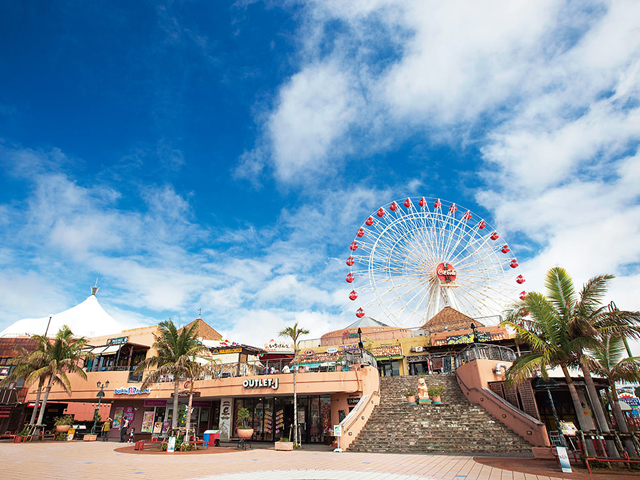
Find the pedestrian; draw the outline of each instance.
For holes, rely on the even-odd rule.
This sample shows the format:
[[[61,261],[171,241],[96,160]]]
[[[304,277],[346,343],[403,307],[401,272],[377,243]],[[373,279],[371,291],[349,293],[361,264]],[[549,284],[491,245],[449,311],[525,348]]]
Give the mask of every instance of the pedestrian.
[[[130,421],[126,418],[125,418],[121,421],[123,422],[120,429],[120,443],[124,443],[126,441],[127,431],[130,424]]]
[[[110,432],[112,425],[112,420],[109,416],[104,423],[103,425],[102,432],[102,438],[103,442],[109,441],[108,440],[109,432]]]
[[[135,428],[132,428],[130,433],[129,434],[129,439],[128,443],[133,444],[135,439]]]

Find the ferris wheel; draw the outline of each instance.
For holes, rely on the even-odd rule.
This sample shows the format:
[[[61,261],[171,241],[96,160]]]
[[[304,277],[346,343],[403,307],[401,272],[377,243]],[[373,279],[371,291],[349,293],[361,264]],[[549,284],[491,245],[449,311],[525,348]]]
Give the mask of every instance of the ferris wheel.
[[[381,207],[369,216],[358,230],[350,248],[351,252],[346,262],[349,268],[346,281],[354,287],[348,297],[357,304],[356,316],[362,318],[370,308],[384,315],[388,321],[402,327],[421,326],[445,307],[449,306],[473,318],[487,317],[501,314],[505,307],[514,301],[525,278],[517,272],[518,263],[509,246],[487,222],[466,209],[455,204],[422,197],[414,201],[410,198],[399,202],[394,201]],[[522,291],[519,296],[523,298],[526,292]]]

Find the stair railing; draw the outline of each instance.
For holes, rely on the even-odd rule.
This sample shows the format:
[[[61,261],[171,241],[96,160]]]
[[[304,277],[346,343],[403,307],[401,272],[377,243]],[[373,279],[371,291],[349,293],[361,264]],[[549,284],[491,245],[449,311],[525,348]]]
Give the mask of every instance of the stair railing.
[[[536,446],[548,446],[549,442],[546,427],[544,423],[521,410],[517,408],[487,388],[468,387],[456,371],[456,378],[459,384],[467,392],[462,392],[469,396],[470,391],[474,393],[479,397],[480,402],[473,402],[480,404],[486,399],[502,413],[499,416],[494,414],[491,409],[484,406],[485,410],[502,423],[513,430],[514,426],[510,425],[509,416],[519,422],[526,426],[529,430],[525,430],[526,436],[514,430],[528,442]]]
[[[342,436],[338,438],[338,447],[343,450],[347,449],[351,443],[353,443],[365,424],[357,423],[359,419],[363,420],[368,420],[374,408],[380,402],[374,402],[374,397],[380,397],[379,391],[375,391],[371,394],[363,395],[359,401],[352,410],[340,423]]]

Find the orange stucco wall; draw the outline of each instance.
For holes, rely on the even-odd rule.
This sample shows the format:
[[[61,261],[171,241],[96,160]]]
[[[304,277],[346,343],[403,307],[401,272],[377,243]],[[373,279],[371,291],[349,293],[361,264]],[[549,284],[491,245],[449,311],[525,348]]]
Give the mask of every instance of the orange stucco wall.
[[[543,423],[523,414],[516,408],[511,408],[494,399],[492,392],[487,392],[489,382],[505,380],[504,369],[500,369],[500,373],[494,373],[494,369],[497,364],[506,364],[507,368],[512,364],[508,362],[479,359],[460,366],[456,371],[461,388],[470,402],[481,405],[490,414],[534,446],[546,446],[550,445],[546,428]]]

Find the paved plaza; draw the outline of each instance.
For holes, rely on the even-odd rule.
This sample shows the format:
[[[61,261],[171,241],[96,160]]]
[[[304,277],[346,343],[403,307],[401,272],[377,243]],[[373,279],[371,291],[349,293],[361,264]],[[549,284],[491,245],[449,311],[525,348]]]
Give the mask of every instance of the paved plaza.
[[[347,453],[316,451],[277,452],[270,449],[239,451],[224,449],[224,453],[184,454],[123,453],[120,443],[47,442],[28,444],[0,443],[0,455],[3,460],[0,478],[9,480],[33,478],[70,479],[94,479],[107,478],[130,479],[160,479],[265,480],[343,480],[352,479],[393,480],[426,479],[469,480],[551,480],[563,477],[560,473],[556,476],[516,472],[477,462],[471,457],[457,456]],[[600,479],[609,477],[600,474],[592,478]],[[634,477],[617,477],[629,479]]]

